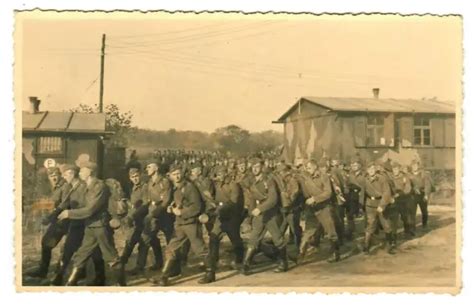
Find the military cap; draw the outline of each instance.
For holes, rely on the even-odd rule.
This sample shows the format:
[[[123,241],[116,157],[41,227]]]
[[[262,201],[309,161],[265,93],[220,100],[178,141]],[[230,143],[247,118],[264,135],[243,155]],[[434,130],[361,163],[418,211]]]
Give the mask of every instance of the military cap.
[[[159,166],[159,162],[155,159],[149,159],[145,161],[145,167],[146,167],[151,164],[157,164],[155,165]]]
[[[135,174],[140,173],[140,169],[136,168],[130,168],[129,170],[129,174],[130,176]]]
[[[236,164],[239,165],[243,164],[247,164],[247,160],[245,158],[242,158],[238,159]]]
[[[67,164],[63,166],[62,171],[65,172],[71,170],[72,170],[77,173],[79,172],[79,168],[75,165],[71,164]]]
[[[373,166],[376,166],[376,162],[372,161],[368,162],[368,163],[366,167],[367,169]]]
[[[394,168],[401,168],[401,166],[398,162],[394,161],[391,163],[392,170]]]
[[[319,167],[328,167],[328,159],[324,158],[323,157],[320,161],[319,159],[318,166]]]
[[[48,168],[47,169],[47,174],[50,175],[60,175],[60,169],[57,167],[50,167]]]
[[[199,162],[195,162],[191,164],[190,167],[191,171],[193,169],[199,168],[202,168],[202,164]]]
[[[174,171],[180,170],[181,172],[182,168],[181,165],[177,164],[172,164],[169,169],[169,173],[176,172]]]
[[[354,163],[362,164],[361,160],[359,156],[352,156],[350,160],[351,164]]]
[[[81,165],[81,168],[87,168],[91,170],[92,171],[96,171],[97,169],[97,164],[93,162],[89,161],[85,162]]]
[[[252,166],[258,164],[262,164],[262,160],[260,158],[256,157],[253,158],[249,160],[251,161],[249,161]]]

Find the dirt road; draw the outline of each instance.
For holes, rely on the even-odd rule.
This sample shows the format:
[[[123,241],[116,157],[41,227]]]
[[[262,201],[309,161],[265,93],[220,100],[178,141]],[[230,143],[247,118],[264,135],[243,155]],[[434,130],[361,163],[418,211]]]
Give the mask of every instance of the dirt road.
[[[426,230],[422,230],[419,224],[417,238],[407,241],[402,239],[399,243],[396,255],[390,255],[378,245],[371,256],[363,255],[359,250],[358,244],[363,240],[361,235],[353,242],[346,243],[342,249],[343,255],[343,260],[337,263],[330,263],[326,262],[328,243],[323,241],[321,250],[317,254],[313,253],[308,255],[306,262],[297,266],[291,263],[289,272],[278,274],[271,272],[275,264],[259,254],[255,259],[254,275],[249,276],[242,276],[225,265],[230,259],[229,253],[224,250],[229,247],[224,246],[221,251],[222,259],[220,271],[217,275],[218,281],[208,286],[246,286],[255,287],[260,286],[309,287],[355,287],[366,286],[375,287],[380,286],[387,287],[408,286],[412,287],[439,286],[455,286],[455,212],[452,205],[430,206],[430,224]],[[39,251],[32,234],[25,234],[23,242],[24,249],[23,266],[25,270],[31,269],[39,258]],[[182,277],[171,279],[175,286],[198,286],[197,281],[202,274],[196,261],[190,260],[191,267],[184,269]],[[149,272],[147,277],[129,277],[128,282],[130,286],[149,286],[153,284],[146,278],[158,275],[158,272]],[[48,281],[41,281],[24,277],[24,285],[48,285]],[[59,248],[54,253],[52,264],[56,262]],[[362,234],[362,222],[358,222],[357,227]],[[132,268],[134,261],[133,257],[128,268]],[[118,242],[119,247],[124,243]],[[50,271],[54,270],[53,266]]]

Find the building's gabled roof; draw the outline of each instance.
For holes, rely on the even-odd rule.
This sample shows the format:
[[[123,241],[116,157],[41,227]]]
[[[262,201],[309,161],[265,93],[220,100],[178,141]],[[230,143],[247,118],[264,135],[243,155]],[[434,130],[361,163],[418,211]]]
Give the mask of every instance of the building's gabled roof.
[[[301,102],[308,102],[328,109],[329,110],[339,112],[378,112],[401,113],[421,113],[444,114],[455,114],[456,105],[452,102],[448,102],[435,100],[397,99],[360,98],[316,97],[302,97],[287,111],[275,122],[283,122],[298,106]]]
[[[22,114],[22,127],[24,132],[53,132],[74,133],[105,134],[105,113],[92,113],[92,114],[68,112],[51,112],[47,111],[45,112],[40,112],[36,113],[24,112]]]

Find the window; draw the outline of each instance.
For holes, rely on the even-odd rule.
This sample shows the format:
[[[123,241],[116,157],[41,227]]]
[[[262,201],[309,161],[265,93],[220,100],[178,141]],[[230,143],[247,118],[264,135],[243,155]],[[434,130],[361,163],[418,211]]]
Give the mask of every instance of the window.
[[[426,117],[420,116],[415,116],[414,119],[414,145],[421,146],[430,146],[431,144],[431,136],[430,119]]]
[[[372,115],[367,117],[367,145],[370,146],[386,145],[384,135],[384,116],[382,115]]]
[[[62,153],[63,151],[63,142],[61,137],[41,137],[39,138],[38,149],[38,153],[41,154],[55,154]]]

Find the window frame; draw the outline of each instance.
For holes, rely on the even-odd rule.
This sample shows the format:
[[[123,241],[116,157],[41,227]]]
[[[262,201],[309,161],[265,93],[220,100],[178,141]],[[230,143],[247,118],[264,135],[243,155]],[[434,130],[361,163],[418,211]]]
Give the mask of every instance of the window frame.
[[[36,150],[35,150],[37,155],[40,156],[57,157],[61,157],[65,155],[66,151],[66,141],[64,137],[57,135],[39,135],[36,139]],[[43,138],[59,138],[60,140],[61,150],[59,151],[45,152],[41,152],[40,148],[41,144],[41,139]]]
[[[385,114],[373,113],[375,114],[367,114],[366,129],[366,143],[365,147],[371,147],[369,148],[380,147],[388,147],[387,143],[383,144],[380,141],[381,138],[385,138]],[[370,143],[370,139],[374,138],[374,143]],[[373,119],[375,123],[370,123],[371,119]],[[380,119],[380,122],[377,121]],[[387,141],[387,139],[384,140]]]
[[[413,147],[424,147],[426,148],[433,147],[432,126],[431,117],[421,114],[414,114],[413,117]],[[425,131],[429,131],[429,144],[425,144]],[[420,131],[420,135],[418,138],[420,139],[420,143],[416,142],[417,138],[415,134],[418,129]],[[423,124],[423,120],[428,120],[428,124],[427,125]]]

